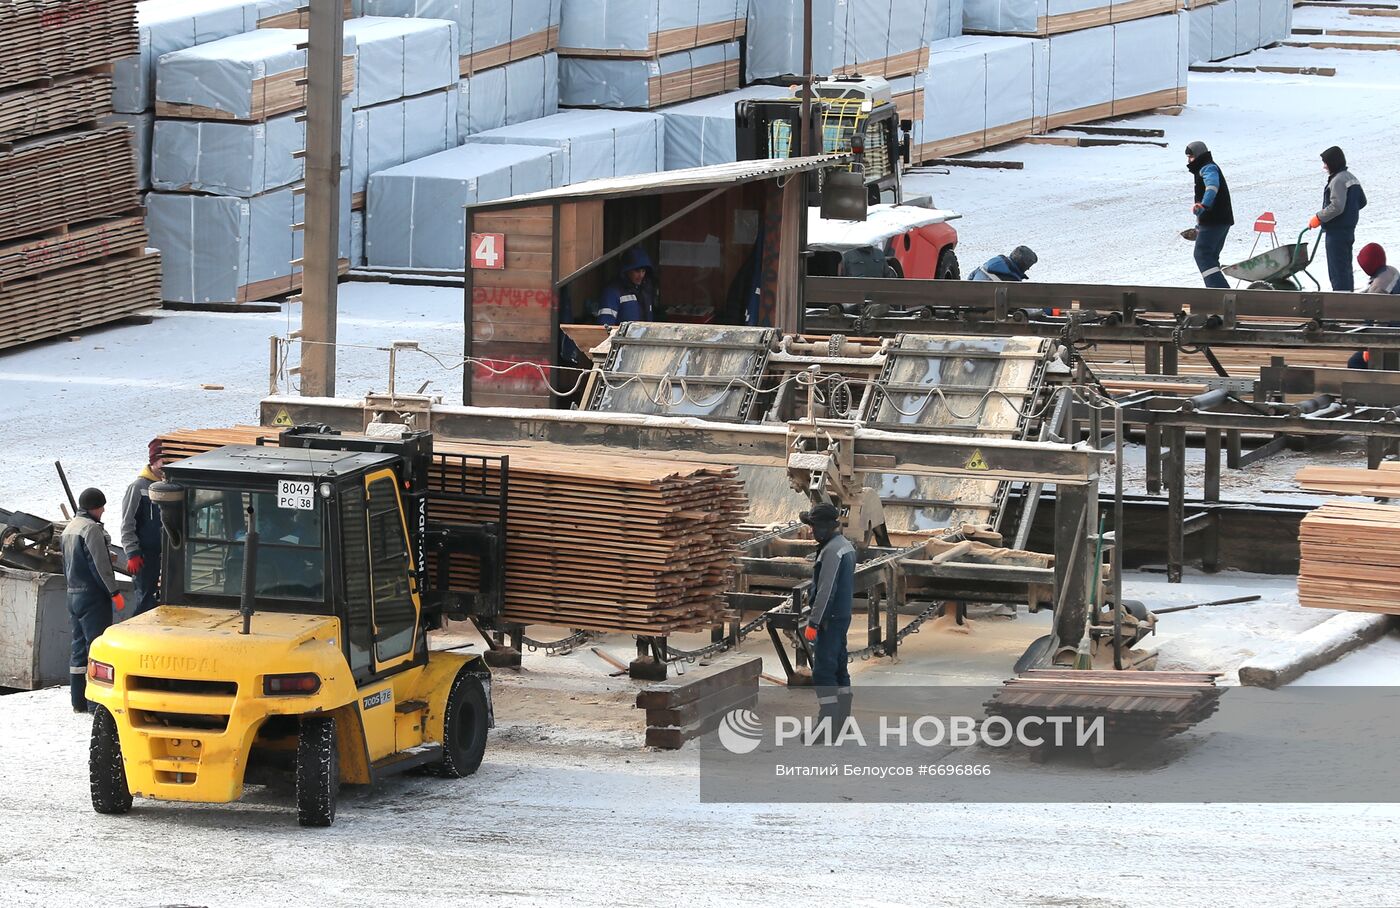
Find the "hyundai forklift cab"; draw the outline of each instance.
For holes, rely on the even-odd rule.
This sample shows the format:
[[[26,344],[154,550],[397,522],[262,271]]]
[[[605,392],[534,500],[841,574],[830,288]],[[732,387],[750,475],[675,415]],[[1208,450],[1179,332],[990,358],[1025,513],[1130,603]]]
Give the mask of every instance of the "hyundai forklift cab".
[[[90,764],[94,808],[103,813],[125,813],[135,797],[222,803],[240,798],[249,765],[289,764],[295,773],[299,818],[303,825],[330,825],[340,782],[370,784],[389,773],[420,767],[448,776],[470,775],[481,763],[491,718],[489,669],[480,655],[429,651],[427,633],[445,615],[467,617],[499,610],[502,589],[507,463],[494,457],[500,488],[479,497],[499,519],[437,528],[428,521],[429,478],[444,476],[429,433],[407,433],[393,439],[341,436],[316,426],[284,432],[278,446],[231,445],[171,463],[149,493],[161,509],[164,534],[162,606],[112,628],[91,646],[88,691],[95,709]],[[474,591],[448,591],[448,563],[454,555],[475,558],[481,582]],[[425,565],[431,550],[439,563],[437,588],[432,588]],[[433,493],[472,498],[466,488]]]

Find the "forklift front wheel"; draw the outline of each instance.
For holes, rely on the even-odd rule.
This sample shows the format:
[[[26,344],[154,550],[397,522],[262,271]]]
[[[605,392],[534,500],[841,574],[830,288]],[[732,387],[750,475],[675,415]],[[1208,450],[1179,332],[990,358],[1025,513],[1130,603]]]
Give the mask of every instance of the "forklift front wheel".
[[[96,705],[94,711],[89,757],[90,785],[92,803],[95,811],[101,814],[125,814],[131,809],[133,800],[128,787],[117,729],[114,717],[104,706]]]
[[[296,791],[299,825],[306,827],[329,827],[334,822],[340,784],[338,760],[338,747],[335,720],[328,716],[302,716],[296,758]]]
[[[437,775],[447,778],[461,778],[475,773],[483,760],[488,735],[488,706],[485,692],[478,678],[465,670],[458,673],[449,692],[445,713],[442,740],[444,757],[432,768]]]

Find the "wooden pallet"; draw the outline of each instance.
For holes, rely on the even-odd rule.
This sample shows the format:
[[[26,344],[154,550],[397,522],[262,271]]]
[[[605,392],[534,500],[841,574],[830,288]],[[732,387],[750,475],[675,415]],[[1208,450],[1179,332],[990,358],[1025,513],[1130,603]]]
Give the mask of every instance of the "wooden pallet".
[[[1305,516],[1300,526],[1300,563],[1298,591],[1300,605],[1310,607],[1400,615],[1400,507],[1362,502],[1330,502]]]
[[[671,460],[657,460],[537,446],[487,446],[439,441],[435,450],[443,455],[510,455],[505,619],[512,622],[658,635],[713,626],[728,608],[724,593],[733,588],[739,526],[747,507],[735,470]],[[253,444],[259,436],[275,436],[273,429],[241,428],[170,433],[162,440],[169,455],[181,457],[230,443]],[[430,477],[434,488],[499,489],[499,470],[466,460],[467,475],[456,460],[435,463]],[[494,507],[435,494],[429,498],[429,519],[447,524],[496,520]],[[478,566],[473,559],[454,555],[447,568],[454,588],[477,589]]]
[[[135,166],[127,127],[113,127],[20,143],[0,155],[0,242],[38,234],[43,231],[132,211],[140,206]]]
[[[139,48],[135,17],[136,0],[6,0],[0,7],[0,88],[8,88],[107,66],[116,60],[136,54]]]
[[[47,339],[128,317],[158,304],[160,289],[159,256],[142,251],[130,255],[106,258],[65,269],[49,271],[29,279],[13,281],[0,288],[0,349]]]

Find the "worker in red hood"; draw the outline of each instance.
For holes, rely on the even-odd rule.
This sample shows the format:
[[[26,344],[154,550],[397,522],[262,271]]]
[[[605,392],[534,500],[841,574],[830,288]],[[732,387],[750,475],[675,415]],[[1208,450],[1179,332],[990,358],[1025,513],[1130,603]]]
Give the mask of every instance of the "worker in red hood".
[[[1363,292],[1386,294],[1400,294],[1400,270],[1387,264],[1385,249],[1377,243],[1370,243],[1363,247],[1357,255],[1357,261],[1362,270],[1371,280]]]

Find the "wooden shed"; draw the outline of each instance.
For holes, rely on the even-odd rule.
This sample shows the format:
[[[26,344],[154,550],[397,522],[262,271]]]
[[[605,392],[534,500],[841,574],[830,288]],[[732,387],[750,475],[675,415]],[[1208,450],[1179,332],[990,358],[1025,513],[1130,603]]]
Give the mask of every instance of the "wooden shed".
[[[842,155],[793,159],[753,161],[600,180],[469,206],[466,214],[465,313],[466,331],[463,403],[470,405],[540,408],[569,405],[549,391],[574,385],[578,361],[560,325],[594,322],[592,311],[605,284],[617,274],[619,256],[639,245],[657,266],[662,320],[697,323],[765,325],[787,332],[800,331],[802,250],[805,245],[808,173],[844,162]]]

